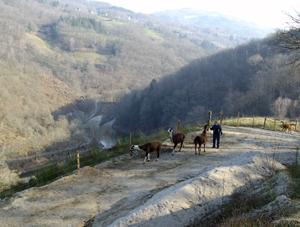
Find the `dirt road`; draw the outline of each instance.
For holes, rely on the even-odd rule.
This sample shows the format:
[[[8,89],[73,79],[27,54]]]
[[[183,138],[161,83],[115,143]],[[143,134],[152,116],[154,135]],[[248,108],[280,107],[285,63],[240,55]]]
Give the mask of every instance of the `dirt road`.
[[[286,153],[296,152],[292,148],[300,145],[300,137],[299,133],[290,134],[268,131],[257,129],[225,127],[222,142],[222,148],[218,150],[210,148],[210,142],[206,152],[199,156],[195,156],[191,142],[194,135],[188,135],[183,152],[177,153],[173,156],[167,152],[163,153],[159,161],[153,161],[143,164],[143,158],[129,159],[127,155],[99,165],[95,167],[86,167],[81,170],[80,175],[71,175],[60,179],[48,185],[38,188],[33,188],[19,193],[9,200],[0,202],[0,220],[1,226],[83,226],[85,222],[96,216],[94,224],[98,226],[106,226],[112,223],[117,219],[127,215],[134,209],[142,205],[158,192],[175,184],[197,176],[214,168],[222,166],[224,162],[233,159],[239,164],[238,156],[248,152],[253,152],[264,155],[269,155],[285,163],[291,162],[291,156],[287,156]]]

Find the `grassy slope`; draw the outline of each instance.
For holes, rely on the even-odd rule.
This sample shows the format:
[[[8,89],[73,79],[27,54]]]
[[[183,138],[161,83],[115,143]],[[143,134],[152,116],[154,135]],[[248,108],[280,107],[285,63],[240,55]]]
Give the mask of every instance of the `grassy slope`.
[[[32,0],[30,1],[0,1],[1,14],[0,19],[3,33],[1,37],[1,56],[0,99],[1,106],[0,115],[1,120],[0,129],[0,142],[1,158],[11,157],[41,149],[55,142],[70,139],[70,123],[64,119],[54,120],[51,113],[61,107],[73,102],[76,98],[85,93],[91,96],[105,92],[104,88],[113,95],[112,87],[118,91],[130,85],[135,85],[133,77],[131,82],[126,82],[127,76],[133,74],[134,66],[130,66],[124,70],[121,65],[115,72],[106,72],[95,67],[96,64],[114,68],[123,57],[98,53],[95,49],[87,47],[91,41],[99,43],[104,46],[113,40],[124,39],[120,41],[124,43],[127,37],[122,38],[122,33],[117,34],[118,31],[124,31],[129,24],[116,19],[110,20],[106,17],[88,15],[84,6],[79,3],[78,7],[82,7],[83,13],[76,12],[76,4],[70,3],[68,10],[60,6],[55,7],[46,1],[42,3]],[[57,22],[61,16],[78,18],[87,17],[94,18],[102,24],[105,29],[104,33],[98,33],[92,29],[68,26],[62,23],[58,25],[59,40],[48,40],[51,35],[44,37],[41,31],[42,26]],[[141,38],[134,40],[131,44],[136,42],[147,47],[152,40],[159,36],[154,32],[141,26],[136,30],[132,24],[133,32],[144,31]],[[76,48],[72,51],[66,50],[64,45],[71,37],[80,43],[80,48]],[[120,79],[115,77],[122,70],[129,73],[120,78],[125,82],[113,87],[113,82]],[[129,55],[130,47],[123,46],[129,50],[123,55]],[[156,76],[159,76],[161,72],[157,71]],[[154,40],[152,46],[157,46]],[[133,38],[138,34],[132,34]],[[135,57],[138,59],[140,53]],[[181,58],[177,53],[176,57]],[[138,76],[136,72],[133,76]]]

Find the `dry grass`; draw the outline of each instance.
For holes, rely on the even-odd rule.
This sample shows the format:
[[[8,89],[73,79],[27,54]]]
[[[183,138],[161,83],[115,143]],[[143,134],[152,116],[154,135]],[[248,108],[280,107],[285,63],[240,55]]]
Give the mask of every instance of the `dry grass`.
[[[260,128],[264,128],[264,125],[265,117],[242,117],[240,118],[232,118],[224,119],[223,121],[223,125],[234,126],[251,127]],[[282,128],[280,127],[281,123],[280,120],[271,117],[267,117],[266,120],[265,129],[278,131],[282,131]],[[295,123],[295,122],[288,119],[281,119],[285,122],[290,123]],[[297,131],[299,131],[300,126],[297,126]],[[275,122],[276,119],[276,124]]]
[[[150,29],[145,29],[145,35],[152,39],[153,40],[160,42],[163,42],[164,40],[164,38],[158,33]]]
[[[225,221],[225,222],[216,226],[221,227],[268,227],[275,226],[275,225],[270,223],[271,220],[267,219],[269,218],[259,218],[254,220],[252,219],[246,218],[242,216],[235,216],[237,217],[233,217]]]
[[[38,71],[34,69],[25,73],[20,73],[16,70],[9,70],[9,74],[5,72],[7,66],[2,68],[3,74],[0,80],[2,87],[0,91],[0,103],[1,107],[0,116],[0,158],[2,161],[6,157],[14,157],[22,154],[26,155],[28,151],[38,150],[43,147],[46,147],[58,141],[69,138],[69,124],[67,120],[63,118],[55,121],[51,113],[60,107],[73,102],[75,94],[66,84],[51,75],[42,74]]]
[[[14,171],[10,170],[5,162],[1,161],[0,164],[0,172],[1,170],[0,179],[0,192],[7,189],[13,185],[17,184],[19,179],[18,174]]]
[[[77,51],[79,52],[73,52],[73,56],[74,56],[76,60],[82,63],[89,62],[87,63],[96,64],[101,64],[105,59],[104,57],[96,53],[92,52],[88,52],[80,51],[81,52]]]
[[[25,33],[25,42],[26,42],[30,45],[31,45],[42,54],[47,55],[53,55],[54,53],[49,47],[46,42],[36,35],[31,33]]]

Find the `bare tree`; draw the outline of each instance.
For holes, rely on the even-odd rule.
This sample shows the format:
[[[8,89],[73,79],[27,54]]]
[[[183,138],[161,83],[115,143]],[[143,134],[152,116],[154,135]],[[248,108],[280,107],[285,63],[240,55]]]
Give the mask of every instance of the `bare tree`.
[[[298,16],[290,16],[292,22],[288,23],[289,27],[287,30],[280,31],[278,34],[278,38],[280,45],[281,46],[288,49],[293,50],[300,50],[300,14],[296,15]]]
[[[279,43],[279,47],[280,46],[288,50],[293,52],[291,63],[296,65],[300,65],[300,15],[299,13],[295,16],[290,15],[291,22],[288,23],[289,27],[287,30],[279,31],[277,35],[277,39]]]

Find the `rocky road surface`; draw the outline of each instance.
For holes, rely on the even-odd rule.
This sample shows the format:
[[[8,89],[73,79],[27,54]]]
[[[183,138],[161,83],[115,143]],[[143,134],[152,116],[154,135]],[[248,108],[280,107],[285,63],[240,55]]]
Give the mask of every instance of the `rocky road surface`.
[[[296,152],[294,148],[300,145],[300,133],[291,134],[248,128],[223,127],[224,135],[221,139],[221,149],[213,149],[210,142],[205,152],[195,156],[192,140],[197,133],[192,133],[188,135],[182,152],[178,152],[173,155],[169,152],[163,152],[159,161],[155,161],[154,155],[149,163],[143,164],[143,158],[138,157],[131,159],[128,154],[96,166],[82,168],[79,175],[73,174],[62,178],[46,186],[31,189],[18,193],[10,199],[0,202],[0,222],[2,226],[83,226],[89,221],[95,226],[126,226],[131,223],[135,226],[150,226],[159,223],[164,226],[167,219],[158,222],[152,222],[152,217],[163,216],[163,212],[157,211],[153,213],[150,209],[159,209],[160,201],[168,201],[166,195],[172,196],[171,200],[176,198],[176,190],[180,190],[178,202],[185,191],[187,185],[200,180],[205,176],[215,178],[219,170],[219,179],[223,179],[223,187],[226,186],[226,174],[225,170],[239,172],[239,168],[248,165],[249,179],[243,176],[243,180],[235,179],[232,185],[228,185],[228,190],[224,189],[222,193],[227,196],[235,189],[247,184],[247,180],[260,180],[267,175],[268,169],[260,176],[254,174],[252,179],[251,171],[252,166],[258,166],[262,161],[251,164],[256,157],[267,160],[272,159],[284,164],[293,163]],[[181,217],[174,215],[171,220],[175,220],[172,226],[179,226],[187,220],[176,220]],[[208,193],[207,198],[215,196],[212,192],[204,188],[200,193]],[[177,210],[185,207],[177,207],[173,205]],[[201,203],[198,197],[195,202]],[[276,168],[283,168],[276,164]],[[192,219],[191,215],[186,218]],[[227,177],[232,177],[229,173]]]

